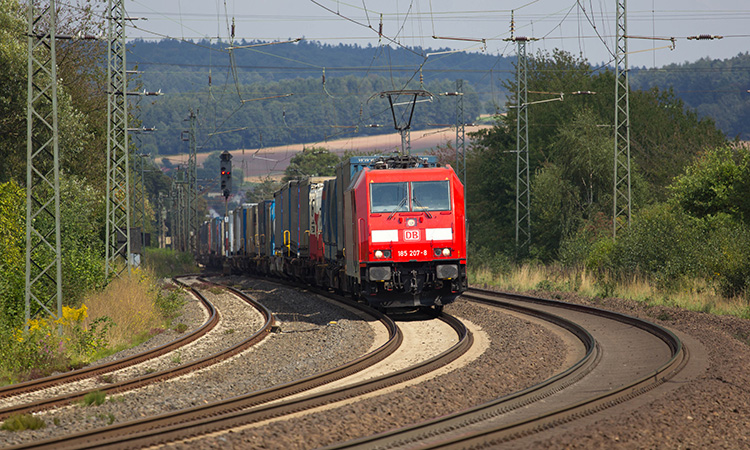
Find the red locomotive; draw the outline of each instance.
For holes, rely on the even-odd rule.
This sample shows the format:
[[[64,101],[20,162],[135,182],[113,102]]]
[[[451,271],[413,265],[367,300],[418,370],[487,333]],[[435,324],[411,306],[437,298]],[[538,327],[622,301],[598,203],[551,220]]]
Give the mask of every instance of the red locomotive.
[[[227,261],[234,270],[276,274],[349,293],[380,309],[403,307],[434,307],[439,311],[466,289],[466,237],[464,191],[463,185],[450,166],[438,167],[434,157],[393,156],[389,157],[354,157],[338,166],[335,178],[317,178],[290,182],[274,194],[274,199],[257,204],[245,204],[230,214],[231,255]],[[212,236],[210,232],[201,233],[201,240]]]
[[[346,273],[350,285],[372,304],[381,307],[426,306],[434,305],[438,309],[454,300],[466,287],[466,254],[464,196],[463,186],[451,167],[436,167],[400,158],[389,161],[385,159],[382,170],[378,163],[357,173],[344,195],[344,218],[346,258]]]

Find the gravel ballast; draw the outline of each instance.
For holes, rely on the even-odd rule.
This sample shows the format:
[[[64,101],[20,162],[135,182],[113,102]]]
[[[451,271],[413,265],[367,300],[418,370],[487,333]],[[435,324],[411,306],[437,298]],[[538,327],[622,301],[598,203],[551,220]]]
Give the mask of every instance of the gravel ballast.
[[[680,387],[637,399],[637,403],[626,402],[624,407],[611,408],[596,415],[511,444],[515,448],[588,449],[608,449],[613,448],[646,449],[750,448],[750,368],[750,321],[734,317],[718,316],[618,299],[588,299],[565,293],[537,293],[543,297],[554,296],[568,302],[587,304],[649,320],[698,340],[704,348],[695,350],[708,353],[708,369]],[[327,412],[204,438],[187,443],[174,443],[171,448],[315,448],[376,433],[458,410],[520,388],[529,381],[543,378],[561,364],[560,344],[541,330],[534,330],[529,324],[511,325],[501,313],[490,314],[481,307],[460,301],[446,307],[446,312],[475,321],[483,326],[493,340],[492,349],[474,365],[415,387]]]
[[[461,299],[445,308],[445,312],[475,323],[490,340],[490,346],[481,356],[456,371],[434,377],[422,383],[357,402],[276,421],[168,445],[172,448],[315,448],[400,427],[464,409],[527,387],[551,376],[565,366],[568,349],[560,337],[539,324]],[[587,304],[650,320],[699,341],[708,360],[708,369],[682,385],[603,412],[514,444],[521,448],[750,448],[747,432],[750,427],[750,321],[616,299],[592,300],[565,293],[553,294],[564,301]],[[124,399],[91,408],[74,407],[41,416],[49,423],[46,430],[17,433],[0,432],[0,440],[7,445],[103,425],[111,418],[122,421],[213,401],[290,380],[334,366],[370,349],[374,332],[361,317],[323,301],[311,301],[309,295],[259,281],[228,277],[224,282],[242,284],[257,300],[269,307],[280,321],[282,333],[275,335],[254,350],[214,368],[117,397]],[[52,424],[56,416],[60,424]]]
[[[289,449],[315,448],[408,425],[479,404],[525,388],[544,380],[560,369],[565,360],[566,350],[563,342],[554,334],[536,323],[508,315],[489,307],[460,301],[445,307],[446,313],[470,320],[485,332],[491,341],[490,347],[478,358],[461,369],[437,377],[420,384],[340,407],[312,413],[291,420],[277,421],[261,427],[254,427],[204,438],[186,443],[171,444],[171,448],[266,448]]]
[[[280,333],[272,334],[260,344],[220,364],[177,378],[109,398],[102,406],[83,407],[77,405],[39,414],[48,425],[44,429],[14,433],[0,430],[0,442],[11,445],[75,432],[205,404],[295,380],[342,364],[368,351],[373,339],[371,328],[362,318],[347,310],[301,292],[261,282],[248,282],[243,284],[243,290],[270,309],[280,322]],[[257,315],[254,309],[230,294],[203,293],[214,303],[222,316],[243,316],[242,311],[253,311],[252,315]],[[245,325],[217,326],[216,334],[220,340],[233,340],[240,336],[254,333],[259,326],[250,319]],[[167,356],[167,363],[180,364],[187,352],[176,351]]]

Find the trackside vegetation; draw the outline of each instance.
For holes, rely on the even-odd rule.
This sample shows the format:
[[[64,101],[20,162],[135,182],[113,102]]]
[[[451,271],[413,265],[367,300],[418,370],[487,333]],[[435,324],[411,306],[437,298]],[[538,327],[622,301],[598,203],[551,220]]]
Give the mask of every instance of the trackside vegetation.
[[[170,321],[182,303],[181,292],[175,289],[164,290],[151,270],[139,270],[117,279],[107,278],[104,272],[104,258],[106,166],[106,118],[105,67],[106,43],[82,40],[58,41],[57,46],[59,124],[62,274],[63,308],[60,318],[44,310],[25,320],[26,197],[26,98],[27,82],[26,4],[15,0],[0,0],[0,386],[79,367],[120,349],[137,343],[170,327]],[[59,15],[57,33],[68,35],[99,34],[102,25],[85,5],[74,13]],[[158,190],[170,185],[169,179],[157,170],[148,170],[148,188]],[[22,417],[3,423],[14,428],[34,428],[35,424]],[[50,256],[36,251],[34,261],[43,266],[51,262]],[[44,225],[52,219],[42,214],[35,218],[37,225]],[[153,216],[153,209],[147,199],[146,210]],[[41,45],[36,51],[45,52]],[[39,104],[42,109],[51,105]]]
[[[587,63],[558,50],[553,54],[539,53],[530,61],[529,91],[550,92],[590,91],[596,95],[529,107],[529,132],[531,171],[531,247],[525,252],[515,249],[515,155],[507,150],[515,148],[515,114],[513,109],[492,128],[477,133],[467,161],[470,234],[473,238],[470,256],[470,271],[472,282],[520,290],[574,291],[595,297],[617,296],[682,306],[697,310],[750,317],[750,149],[744,143],[728,141],[709,119],[701,119],[669,91],[631,91],[631,153],[632,223],[612,238],[613,146],[612,129],[602,124],[612,124],[614,75],[608,71],[593,72]],[[515,82],[508,82],[508,91],[515,92]]]

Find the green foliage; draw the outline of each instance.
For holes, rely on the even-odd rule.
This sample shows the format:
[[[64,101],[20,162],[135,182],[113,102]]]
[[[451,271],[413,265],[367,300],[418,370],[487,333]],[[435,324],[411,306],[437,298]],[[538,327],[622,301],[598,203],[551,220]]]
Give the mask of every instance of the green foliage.
[[[672,196],[672,200],[690,214],[696,217],[704,217],[721,213],[725,213],[737,218],[746,222],[750,221],[750,150],[745,147],[723,147],[704,152],[691,166],[687,168],[685,174],[676,178],[670,189]]]
[[[13,432],[20,431],[41,429],[46,427],[46,423],[40,418],[31,414],[15,414],[10,416],[4,421],[0,427],[0,429]]]
[[[165,318],[170,319],[174,318],[179,312],[185,301],[182,295],[182,291],[175,289],[176,290],[159,289],[156,296],[155,304]]]
[[[25,193],[14,181],[0,184],[0,311],[2,311],[0,323],[11,324],[17,323],[22,318],[24,311],[24,300],[25,278],[24,272],[25,260]]]
[[[598,236],[580,230],[602,221],[611,230],[613,177],[612,158],[614,145],[611,133],[613,91],[615,83],[612,71],[594,72],[586,61],[556,49],[552,54],[540,52],[528,60],[528,77],[529,103],[554,98],[554,91],[567,93],[562,101],[528,105],[529,157],[530,162],[532,243],[529,255],[518,255],[548,261],[560,257],[580,264],[586,261]],[[669,91],[632,91],[630,99],[631,129],[631,200],[634,213],[644,206],[666,199],[668,185],[690,162],[693,157],[705,148],[721,144],[726,140],[710,120],[701,120]],[[516,108],[511,108],[494,128],[476,133],[467,159],[470,238],[482,240],[482,245],[509,255],[515,255],[516,189]],[[597,249],[593,265],[611,265],[611,253]],[[516,81],[510,80],[503,84],[512,93],[516,92]],[[596,95],[570,95],[570,91],[594,91]]]
[[[26,92],[27,88],[26,77],[26,59],[27,47],[25,35],[26,22],[21,4],[16,0],[0,0],[0,183],[6,182],[12,178],[18,181],[25,179],[26,148],[25,138],[26,134]]]
[[[245,201],[251,203],[258,203],[264,200],[273,198],[274,192],[281,188],[283,184],[269,177],[265,177],[260,183],[253,184],[250,189],[246,192]]]
[[[106,402],[106,392],[100,390],[96,390],[86,394],[80,401],[81,406],[85,406],[85,407],[94,405],[95,406],[99,406]]]
[[[295,179],[300,179],[315,176],[335,176],[335,166],[340,162],[340,158],[335,154],[331,153],[328,149],[320,147],[310,147],[295,155],[291,160],[285,171],[285,175],[281,182],[283,182]]]
[[[192,88],[187,92],[165,96],[144,107],[142,114],[143,121],[165,131],[142,137],[141,149],[152,154],[175,154],[185,151],[178,136],[183,128],[184,111],[191,109],[210,112],[206,121],[221,125],[221,130],[235,130],[227,133],[216,133],[210,137],[211,147],[220,151],[286,145],[296,143],[312,143],[358,135],[373,135],[393,132],[393,120],[387,101],[376,97],[369,101],[370,97],[382,91],[394,89],[394,85],[408,89],[421,87],[416,80],[391,78],[381,76],[327,75],[325,90],[317,73],[314,77],[246,83],[238,86],[241,99],[259,99],[290,93],[295,95],[288,97],[247,102],[238,108],[235,101],[218,101],[219,96],[210,94],[207,88],[197,92]],[[435,123],[455,123],[455,102],[436,99],[432,102],[418,103],[412,123],[412,129],[424,129]],[[476,93],[470,84],[465,83],[465,115],[472,120],[479,115],[481,106]],[[455,91],[455,80],[433,80],[426,82],[424,88],[435,93]],[[211,92],[231,92],[236,101],[238,87],[232,85],[212,86]],[[199,134],[198,141],[210,139]],[[369,127],[379,123],[381,127]]]
[[[56,47],[58,84],[57,95],[59,143],[61,168],[69,174],[85,178],[92,184],[99,187],[104,185],[106,162],[103,152],[106,147],[106,94],[101,88],[107,70],[102,70],[101,57],[106,51],[106,44],[88,40],[60,41]],[[0,183],[13,179],[22,183],[26,174],[26,136],[27,64],[26,18],[25,7],[17,0],[0,0]],[[60,15],[57,25],[57,33],[70,35],[85,34],[96,34],[97,25],[90,14],[92,5],[85,5],[74,14]],[[34,106],[41,111],[52,106],[45,96]],[[36,52],[39,59],[47,59],[45,46],[38,46]],[[45,76],[39,72],[38,77]]]
[[[87,317],[87,307],[83,304],[79,309],[64,306],[62,317],[56,319],[52,317],[28,320],[24,328],[11,328],[6,325],[0,330],[0,380],[5,383],[37,378],[49,375],[54,372],[64,371],[91,361],[96,353],[107,346],[106,334],[111,322],[106,318],[97,319],[87,328],[82,324]]]
[[[660,287],[669,289],[678,287],[678,283],[686,277],[695,277],[705,273],[705,267],[702,263],[701,253],[704,249],[703,244],[705,238],[701,225],[682,211],[665,204],[658,204],[642,210],[634,219],[631,227],[621,237],[618,233],[617,248],[617,265],[620,270],[631,273],[639,272],[651,275]]]
[[[743,52],[734,57],[723,60],[704,58],[697,61],[678,64],[671,64],[660,68],[633,70],[630,75],[631,85],[637,89],[647,89],[657,86],[663,89],[672,88],[679,93],[686,106],[692,108],[701,116],[713,117],[720,128],[730,137],[738,136],[742,139],[748,140],[747,124],[750,120],[750,106],[744,98],[744,89],[738,91],[726,88],[730,86],[750,86],[750,72],[739,69],[750,65],[750,54]]]
[[[197,268],[193,254],[186,252],[181,252],[170,249],[149,248],[145,248],[143,254],[144,266],[154,273],[155,277],[161,278],[187,274],[196,272]]]

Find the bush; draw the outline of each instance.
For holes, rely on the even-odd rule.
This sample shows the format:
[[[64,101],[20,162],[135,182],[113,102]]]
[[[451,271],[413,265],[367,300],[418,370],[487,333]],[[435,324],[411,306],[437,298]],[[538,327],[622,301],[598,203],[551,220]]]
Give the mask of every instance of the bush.
[[[33,430],[41,429],[46,427],[46,423],[41,418],[28,414],[15,414],[8,417],[3,423],[0,429],[14,432],[16,431]]]
[[[106,335],[108,326],[106,318],[95,321],[93,326],[83,326],[88,315],[86,304],[77,309],[64,306],[62,317],[58,319],[51,317],[29,320],[25,327],[15,329],[0,342],[0,356],[2,360],[2,378],[7,382],[32,379],[50,375],[55,372],[68,370],[89,362],[95,353],[107,345]]]
[[[620,274],[633,273],[642,273],[650,276],[661,289],[675,289],[685,277],[699,277],[705,273],[705,268],[702,263],[701,253],[703,249],[704,233],[699,221],[689,216],[679,209],[665,204],[657,204],[642,210],[634,217],[631,227],[623,231],[618,237],[615,244],[613,266]]]
[[[144,268],[153,273],[156,277],[161,278],[193,273],[197,272],[197,265],[192,254],[187,252],[180,252],[169,249],[145,248],[143,257],[144,263]]]
[[[493,252],[484,246],[483,248],[470,248],[468,254],[467,262],[468,270],[475,272],[482,269],[488,269],[493,275],[505,274],[509,273],[513,266],[510,257],[501,252]]]
[[[717,292],[721,295],[728,298],[744,295],[748,297],[750,285],[750,230],[746,225],[739,223],[728,215],[721,214],[715,217],[708,217],[703,220],[706,231],[705,247],[702,253],[707,273],[706,278],[714,282]]]

